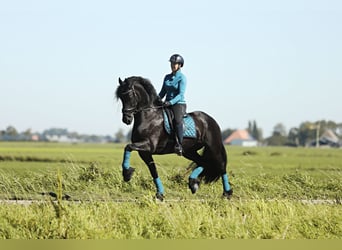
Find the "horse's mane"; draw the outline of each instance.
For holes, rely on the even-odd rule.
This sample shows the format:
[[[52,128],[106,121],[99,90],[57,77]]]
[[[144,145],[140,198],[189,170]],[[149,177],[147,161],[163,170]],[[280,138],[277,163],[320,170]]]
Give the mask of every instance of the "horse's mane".
[[[133,76],[129,77],[124,80],[124,84],[120,85],[117,90],[116,92],[116,96],[119,97],[119,96],[122,92],[123,88],[124,85],[128,84],[128,86],[137,85],[135,84],[140,84],[145,90],[151,98],[151,100],[156,100],[158,96],[156,91],[150,80],[139,76]]]
[[[157,94],[155,89],[150,80],[142,77],[131,77],[134,81],[138,81],[144,88],[149,95],[150,96],[151,96],[153,100],[157,97]]]

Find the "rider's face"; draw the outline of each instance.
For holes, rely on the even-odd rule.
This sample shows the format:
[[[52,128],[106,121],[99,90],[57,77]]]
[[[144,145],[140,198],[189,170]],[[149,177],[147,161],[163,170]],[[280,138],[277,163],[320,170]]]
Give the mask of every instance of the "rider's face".
[[[180,65],[179,63],[172,63],[171,61],[171,66],[172,72],[175,72],[179,70],[181,66]]]

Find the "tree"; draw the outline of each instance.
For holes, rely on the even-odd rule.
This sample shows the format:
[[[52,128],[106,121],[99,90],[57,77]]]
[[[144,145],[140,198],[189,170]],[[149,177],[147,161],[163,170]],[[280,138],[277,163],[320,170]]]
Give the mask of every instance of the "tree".
[[[287,140],[287,138],[286,137],[279,134],[273,134],[272,136],[266,139],[266,141],[267,145],[272,146],[282,146],[286,144]]]
[[[248,121],[248,126],[247,130],[249,134],[252,134],[253,130],[252,122],[250,121]]]
[[[254,119],[253,124],[252,132],[251,134],[253,137],[254,138],[258,141],[261,141],[262,139],[262,130],[258,128],[255,120]]]
[[[341,124],[338,124],[332,121],[320,120],[319,121],[313,122],[305,121],[307,122],[302,122],[299,127],[298,137],[299,143],[300,145],[304,146],[313,142],[314,140],[317,143],[321,135],[328,129],[333,131],[340,139],[341,137],[340,133],[342,128]]]
[[[131,141],[132,135],[133,130],[131,128],[126,135],[126,141]]]
[[[15,127],[11,126],[8,126],[6,129],[5,134],[11,136],[17,136],[18,134],[17,129],[16,131]]]
[[[275,124],[272,136],[268,138],[265,140],[268,145],[273,146],[281,146],[286,144],[287,142],[286,131],[285,126],[281,123]]]
[[[232,129],[228,128],[229,129],[226,129],[223,131],[221,133],[222,140],[224,140],[232,134],[235,130],[236,129]]]
[[[32,135],[32,131],[30,128],[26,130],[23,132],[23,135],[27,136],[25,137],[30,137]]]
[[[278,135],[283,136],[285,137],[287,133],[286,134],[286,129],[284,125],[281,123],[279,123],[275,125],[273,131],[273,135]]]
[[[117,133],[116,132],[114,141],[118,143],[121,143],[125,141],[125,136],[123,130],[124,129],[119,129]]]
[[[255,139],[258,141],[261,141],[262,139],[262,130],[257,127],[257,124],[255,120],[254,119],[252,123],[252,121],[248,121],[248,126],[247,130],[250,135]]]
[[[295,127],[294,127],[289,130],[288,139],[288,143],[292,145],[297,146],[299,145],[299,129]]]
[[[313,122],[306,121],[306,122],[301,123],[299,127],[299,131],[298,135],[299,143],[300,145],[304,146],[311,142],[313,140],[315,140],[317,133],[317,124]]]

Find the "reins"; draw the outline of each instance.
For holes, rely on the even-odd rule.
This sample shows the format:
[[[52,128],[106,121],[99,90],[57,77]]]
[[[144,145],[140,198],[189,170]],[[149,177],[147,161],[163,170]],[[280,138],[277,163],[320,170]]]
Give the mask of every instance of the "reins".
[[[122,113],[128,115],[132,114],[134,115],[141,112],[150,110],[155,109],[161,109],[165,107],[162,105],[159,106],[148,107],[140,108],[135,107],[124,109],[122,109]],[[122,93],[121,92],[121,96],[126,95],[131,95],[129,94],[133,92],[133,97],[136,103],[136,107],[138,104],[138,103],[136,99],[137,97],[137,95],[135,91],[134,87],[133,87]]]
[[[139,108],[139,109],[135,107],[124,109],[122,109],[122,113],[125,114],[133,114],[133,115],[143,111],[146,111],[154,109],[158,109],[163,108],[163,105],[159,105],[161,106],[147,107],[143,108]],[[133,93],[133,97],[136,102],[136,98],[137,94],[135,92],[134,88],[132,88],[121,94],[122,95],[126,95],[131,93],[132,91]]]
[[[122,110],[123,115],[124,114],[128,114],[127,113],[129,114],[132,113],[133,115],[138,113],[140,112],[156,109],[160,109],[165,108],[162,105],[161,106],[147,107],[138,109],[134,108],[126,109],[127,110]]]

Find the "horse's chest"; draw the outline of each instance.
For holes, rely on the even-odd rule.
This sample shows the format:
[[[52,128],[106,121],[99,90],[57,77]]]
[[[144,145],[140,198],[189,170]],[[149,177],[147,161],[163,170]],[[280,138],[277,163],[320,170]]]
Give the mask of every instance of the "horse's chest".
[[[149,135],[154,131],[158,128],[162,127],[163,123],[163,119],[162,118],[158,116],[153,116],[155,117],[146,117],[140,121],[138,125],[133,127],[133,132],[138,135],[144,137]]]

